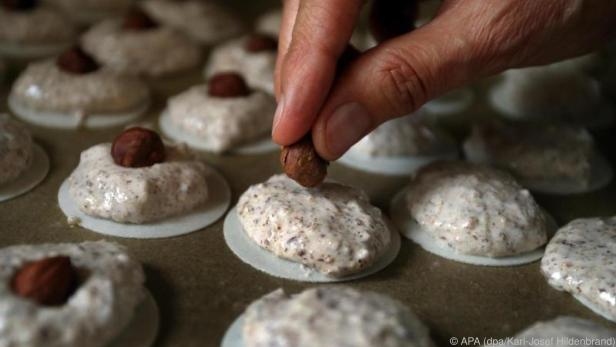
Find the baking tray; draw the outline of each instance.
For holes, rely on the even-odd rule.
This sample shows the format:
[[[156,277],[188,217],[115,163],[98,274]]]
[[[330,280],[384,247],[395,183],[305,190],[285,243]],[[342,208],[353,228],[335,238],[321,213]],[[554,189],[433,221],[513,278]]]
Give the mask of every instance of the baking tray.
[[[49,153],[51,161],[50,173],[41,185],[25,195],[0,204],[0,247],[24,243],[67,242],[107,239],[124,244],[144,265],[147,277],[147,286],[160,305],[161,325],[156,346],[190,347],[217,346],[227,328],[249,303],[267,293],[282,287],[292,293],[314,285],[273,278],[243,263],[225,245],[222,230],[222,219],[210,227],[188,235],[169,239],[137,240],[106,237],[81,228],[69,226],[58,206],[56,197],[59,186],[77,165],[81,151],[97,143],[110,141],[123,127],[99,131],[61,131],[30,126],[35,138]],[[463,337],[507,337],[536,321],[550,319],[560,315],[572,315],[590,319],[616,329],[616,325],[597,316],[580,304],[568,294],[557,291],[548,286],[539,270],[539,263],[510,268],[479,267],[457,263],[429,254],[408,240],[403,240],[400,254],[393,264],[373,276],[345,283],[358,289],[371,290],[397,298],[410,307],[429,327],[438,346],[451,346],[450,339],[455,336],[461,344]],[[616,215],[616,186],[613,182],[608,188],[593,193],[564,197],[535,194],[537,201],[549,211],[561,225],[575,218]],[[249,185],[262,181],[279,172],[278,153],[254,156],[223,156],[203,155],[206,161],[220,170],[229,181],[233,194],[233,204]],[[408,183],[408,178],[395,178],[364,173],[333,163],[329,171],[332,178],[366,190],[374,203],[386,212],[391,197]],[[489,117],[491,112],[480,101],[465,114],[449,118],[445,123],[459,138],[464,135],[469,121]],[[595,133],[599,147],[612,163],[616,163],[616,152],[609,152],[616,144],[612,128]],[[164,104],[165,97],[159,94],[145,120],[154,123]],[[245,11],[247,19],[266,5],[238,1],[234,5],[250,4],[254,8]],[[186,84],[200,81],[200,71],[195,71],[194,76],[186,80]],[[6,111],[6,89],[1,94],[1,109]],[[480,91],[486,86],[480,83],[476,88]]]

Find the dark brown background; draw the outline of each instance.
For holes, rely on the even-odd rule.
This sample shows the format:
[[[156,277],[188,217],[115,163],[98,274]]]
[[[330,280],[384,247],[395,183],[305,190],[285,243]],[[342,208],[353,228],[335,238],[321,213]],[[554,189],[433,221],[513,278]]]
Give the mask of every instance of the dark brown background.
[[[430,328],[437,344],[448,347],[450,337],[505,337],[538,320],[548,319],[565,314],[588,318],[616,329],[616,324],[599,318],[568,295],[551,289],[540,274],[538,263],[512,268],[494,268],[465,265],[442,259],[427,253],[404,239],[400,255],[392,265],[375,275],[347,283],[357,288],[371,290],[390,295],[408,304]],[[104,237],[126,245],[145,266],[148,286],[161,308],[161,326],[157,346],[218,346],[227,327],[250,302],[280,286],[294,293],[311,285],[273,278],[246,265],[233,255],[224,243],[221,220],[208,228],[182,237],[154,240],[135,240]],[[59,186],[77,164],[80,151],[98,143],[109,141],[121,128],[99,131],[62,131],[31,127],[37,141],[45,147],[51,158],[50,174],[41,185],[26,195],[0,204],[0,247],[28,243],[59,242],[75,242],[100,239],[104,236],[77,227],[73,229],[67,225],[65,217],[58,207],[56,197]],[[233,203],[250,184],[262,181],[279,171],[277,153],[257,156],[205,156],[206,160],[226,175],[233,192]],[[616,184],[611,184],[608,188],[594,193],[565,197],[537,195],[537,200],[562,224],[579,217],[615,215]],[[391,197],[408,182],[406,178],[391,178],[358,172],[334,163],[330,170],[332,178],[366,189],[376,205],[386,210]],[[460,136],[471,119],[485,118],[490,112],[480,103],[466,114],[454,117],[445,123]],[[231,4],[244,13],[247,21],[253,20],[253,14],[267,7],[265,3],[236,0]],[[603,151],[615,162],[615,153],[607,153],[614,147],[613,128],[595,133]],[[164,102],[164,97],[160,96],[148,119],[155,120]],[[0,110],[6,108],[5,93],[2,93]],[[200,81],[200,71],[195,71],[192,82]]]

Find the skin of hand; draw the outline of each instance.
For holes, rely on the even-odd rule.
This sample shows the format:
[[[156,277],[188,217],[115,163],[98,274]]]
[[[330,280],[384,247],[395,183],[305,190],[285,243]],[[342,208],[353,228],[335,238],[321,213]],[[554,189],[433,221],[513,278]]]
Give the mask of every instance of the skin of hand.
[[[336,75],[336,62],[347,46],[363,5],[364,0],[285,0],[282,21],[275,78],[278,107],[275,115],[272,135],[275,142],[285,146],[296,142],[311,130],[315,148],[324,159],[335,160],[366,134],[387,120],[413,112],[427,101],[464,84],[512,68],[543,64],[586,53],[606,43],[616,32],[616,1],[590,0],[443,0],[434,18],[427,24],[417,29],[385,41],[365,52]]]

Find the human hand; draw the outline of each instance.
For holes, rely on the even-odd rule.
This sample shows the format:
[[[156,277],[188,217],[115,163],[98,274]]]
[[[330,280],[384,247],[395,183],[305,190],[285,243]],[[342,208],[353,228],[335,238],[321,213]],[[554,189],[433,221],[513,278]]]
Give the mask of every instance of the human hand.
[[[548,63],[588,52],[606,42],[616,31],[616,1],[586,0],[501,0],[497,1],[475,0],[444,0],[435,18],[427,24],[411,32],[392,38],[365,52],[336,76],[336,61],[347,46],[363,4],[364,0],[285,0],[275,79],[277,97],[279,104],[274,121],[273,140],[282,145],[289,145],[297,141],[312,129],[312,138],[319,155],[328,160],[336,159],[355,143],[377,126],[389,119],[411,113],[427,101],[461,85],[511,68]],[[374,0],[401,2],[405,0]]]

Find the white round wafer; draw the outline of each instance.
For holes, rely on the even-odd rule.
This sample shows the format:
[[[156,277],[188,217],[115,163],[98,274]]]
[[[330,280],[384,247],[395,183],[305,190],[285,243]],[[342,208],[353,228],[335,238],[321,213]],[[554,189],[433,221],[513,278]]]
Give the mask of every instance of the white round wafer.
[[[405,198],[406,188],[393,198],[390,208],[390,215],[394,223],[404,236],[418,244],[425,250],[438,256],[458,262],[482,266],[516,266],[534,262],[542,258],[544,251],[544,247],[533,251],[514,256],[500,257],[489,257],[460,254],[452,248],[442,246],[434,241],[432,236],[423,230],[415,221],[410,214],[405,203]]]
[[[225,219],[224,224],[224,237],[228,246],[233,252],[237,256],[244,262],[261,271],[275,277],[283,278],[297,281],[310,282],[337,282],[348,281],[368,276],[377,272],[388,266],[396,257],[400,248],[400,237],[398,233],[394,228],[390,227],[391,237],[391,242],[389,247],[383,255],[372,265],[361,272],[340,278],[327,276],[302,264],[281,258],[273,254],[261,247],[248,237],[242,226],[237,214],[237,209],[235,207],[230,210]]]
[[[145,224],[124,224],[105,219],[90,216],[81,211],[70,195],[68,179],[63,182],[58,193],[58,202],[61,209],[68,218],[74,220],[82,227],[98,233],[117,237],[147,239],[152,238],[164,238],[178,236],[193,232],[211,225],[224,215],[230,204],[231,198],[231,192],[228,184],[223,176],[212,168],[208,168],[207,175],[209,198],[204,205],[188,213],[154,222]]]
[[[35,187],[41,182],[43,181],[49,171],[49,158],[44,149],[39,145],[33,142],[33,154],[32,163],[30,167],[14,181],[9,182],[2,186],[0,186],[0,202],[5,201],[23,194],[29,191]]]
[[[81,115],[59,112],[39,111],[30,109],[18,103],[13,96],[9,96],[8,103],[10,110],[19,118],[29,123],[45,127],[64,129],[73,129],[81,127],[90,128],[101,128],[117,126],[133,122],[140,118],[149,109],[150,100],[132,110],[127,110],[126,112],[105,114],[101,114]]]

